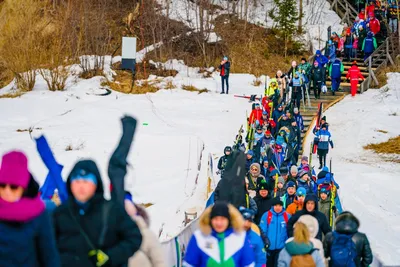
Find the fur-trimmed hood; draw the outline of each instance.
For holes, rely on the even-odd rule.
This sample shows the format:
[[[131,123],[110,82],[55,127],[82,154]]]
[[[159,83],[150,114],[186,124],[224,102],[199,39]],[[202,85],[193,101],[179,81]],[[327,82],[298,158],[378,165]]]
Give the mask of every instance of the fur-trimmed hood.
[[[345,211],[338,216],[335,223],[336,228],[335,228],[337,232],[344,233],[352,234],[357,232],[360,225],[359,221],[352,213]]]
[[[310,215],[302,215],[298,220],[298,222],[300,222],[304,223],[307,227],[310,233],[310,237],[314,239],[317,235],[319,230],[319,224],[317,219]]]
[[[255,176],[252,175],[251,170],[250,172],[249,170],[250,176],[257,177],[259,177],[261,173],[261,167],[259,163],[253,163],[250,165],[250,171],[251,169],[252,167],[256,167],[258,170]]]
[[[244,222],[243,218],[241,214],[233,205],[229,204],[228,205],[229,209],[230,221],[230,225],[233,229],[236,232],[240,232],[244,231]],[[212,231],[211,223],[210,220],[210,216],[212,208],[212,206],[210,206],[204,211],[199,220],[199,228],[201,232],[205,235],[210,235]]]

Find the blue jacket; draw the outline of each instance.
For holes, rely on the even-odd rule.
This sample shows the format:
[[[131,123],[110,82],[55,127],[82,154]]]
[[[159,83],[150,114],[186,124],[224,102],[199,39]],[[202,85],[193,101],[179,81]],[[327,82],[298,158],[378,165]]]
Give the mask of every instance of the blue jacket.
[[[44,183],[40,189],[42,199],[51,199],[54,193],[54,191],[57,187],[60,200],[64,203],[68,199],[68,195],[67,191],[66,186],[62,178],[61,171],[62,173],[63,166],[58,163],[57,162],[51,150],[45,137],[41,136],[40,138],[36,139],[37,150],[41,157],[49,172],[47,175]]]
[[[302,115],[299,112],[298,114],[294,114],[294,117],[296,121],[297,125],[302,132],[304,129],[304,124]]]
[[[366,53],[370,53],[374,52],[375,49],[374,42],[376,42],[376,41],[374,37],[366,37],[364,40],[363,46],[365,54]]]
[[[285,243],[288,238],[287,229],[287,225],[284,219],[283,214],[287,211],[283,211],[278,214],[271,208],[272,215],[273,215],[269,226],[267,222],[268,215],[268,211],[263,214],[260,221],[260,227],[262,231],[268,238],[270,242],[269,250],[273,250],[282,249],[285,245]],[[287,213],[288,218],[289,220],[291,215]]]
[[[329,149],[329,143],[333,149],[333,146],[334,148],[333,142],[331,139],[331,135],[329,131],[327,130],[320,129],[316,134],[316,136],[319,140],[318,145],[318,149],[330,150]]]
[[[342,73],[342,66],[343,66],[342,62],[338,59],[337,59],[332,63],[331,70],[331,75],[329,75],[333,78],[340,78]]]
[[[224,256],[225,262],[229,261],[232,263],[231,267],[241,267],[252,266],[254,263],[254,254],[252,249],[246,241],[246,232],[234,233],[232,228],[229,228],[224,232],[222,237],[214,231],[209,235],[206,235],[199,230],[196,230],[190,240],[186,250],[183,266],[197,267],[218,266],[220,262],[221,253]]]
[[[321,68],[325,66],[325,63],[326,65],[329,61],[327,57],[321,54],[320,56],[315,56],[315,61],[317,61],[319,65],[317,65]]]
[[[229,77],[230,71],[230,65],[231,65],[229,61],[227,61],[223,66],[224,66],[224,70],[225,72],[224,77]],[[221,66],[220,64],[219,69],[222,70],[222,64]]]
[[[310,185],[302,179],[298,178],[297,180],[298,188],[301,187],[305,188],[308,195],[309,194],[316,194],[317,190],[317,185],[311,179],[310,184]]]
[[[298,78],[294,77],[293,76],[292,82],[292,86],[295,87],[300,87],[302,84],[302,80],[300,76]]]
[[[10,223],[2,221],[0,223],[0,266],[15,267],[60,267],[60,259],[55,240],[54,232],[48,212],[43,212],[43,213],[31,221],[24,223]]]
[[[336,48],[334,44],[328,46],[329,60],[331,62],[335,61],[336,57]]]
[[[275,109],[272,114],[272,117],[275,123],[278,123],[278,120],[284,113],[283,109],[282,111],[280,111],[277,109]]]
[[[255,257],[255,267],[260,267],[266,264],[266,253],[264,247],[264,243],[260,235],[252,230],[253,229],[251,229],[247,231],[246,237],[250,247],[253,249]]]

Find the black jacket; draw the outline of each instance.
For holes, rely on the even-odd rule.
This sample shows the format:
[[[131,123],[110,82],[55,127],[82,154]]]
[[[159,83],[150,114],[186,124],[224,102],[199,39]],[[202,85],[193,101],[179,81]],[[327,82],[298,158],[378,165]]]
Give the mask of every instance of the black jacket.
[[[319,226],[318,234],[317,234],[316,238],[322,241],[322,233],[325,235],[330,232],[331,232],[331,228],[328,221],[326,217],[323,213],[318,211],[318,200],[317,196],[312,194],[308,194],[305,199],[304,203],[304,207],[303,210],[301,210],[295,213],[289,220],[287,228],[289,238],[293,236],[293,233],[294,225],[300,217],[300,216],[305,215],[307,214],[312,216],[317,219]],[[315,203],[315,210],[311,212],[308,212],[306,208],[306,203],[309,201],[314,201]]]
[[[325,81],[326,69],[323,67],[318,67],[313,66],[311,70],[311,76],[313,81],[316,82],[320,82],[324,83]]]
[[[258,208],[257,213],[255,216],[254,222],[258,225],[260,224],[260,221],[263,214],[271,209],[271,199],[270,194],[271,190],[269,190],[269,192],[266,198],[264,198],[259,195],[257,195],[254,199],[256,203]]]
[[[56,209],[53,214],[57,245],[60,255],[62,266],[85,267],[96,267],[89,259],[88,252],[94,249],[85,238],[81,232],[80,227],[86,234],[90,241],[96,249],[100,249],[109,256],[109,263],[105,266],[117,267],[126,265],[129,258],[139,249],[142,242],[142,237],[139,229],[135,222],[127,215],[123,206],[114,201],[110,202],[104,199],[103,194],[103,187],[99,171],[95,163],[90,160],[83,160],[76,164],[67,180],[67,185],[69,196],[68,201]],[[79,170],[83,170],[96,176],[97,182],[97,187],[95,195],[86,203],[84,208],[78,205],[72,194],[70,187],[70,182],[71,176],[75,175]],[[99,237],[104,225],[104,209],[105,205],[110,205],[108,210],[107,221],[107,229],[104,240],[103,245],[99,245]]]
[[[359,224],[360,226],[358,219],[352,214],[348,212],[343,212],[336,220],[335,226],[336,226],[335,231],[341,234],[351,234],[353,235],[352,239],[356,246],[357,254],[355,261],[356,267],[367,267],[371,264],[373,260],[373,256],[367,236],[365,234],[358,232]],[[328,233],[325,238],[324,243],[324,247],[325,255],[327,258],[331,256],[330,255],[331,248],[334,238],[332,233]]]

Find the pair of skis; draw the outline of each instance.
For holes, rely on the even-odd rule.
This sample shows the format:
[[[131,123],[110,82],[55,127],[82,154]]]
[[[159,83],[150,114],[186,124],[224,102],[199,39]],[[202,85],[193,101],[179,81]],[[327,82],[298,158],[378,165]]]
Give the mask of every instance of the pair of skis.
[[[322,116],[323,108],[323,104],[322,102],[318,104],[317,118],[316,125],[316,129],[319,130],[320,126],[320,121]],[[312,152],[314,153],[312,154],[316,154],[318,146],[318,141],[315,137],[314,139]]]

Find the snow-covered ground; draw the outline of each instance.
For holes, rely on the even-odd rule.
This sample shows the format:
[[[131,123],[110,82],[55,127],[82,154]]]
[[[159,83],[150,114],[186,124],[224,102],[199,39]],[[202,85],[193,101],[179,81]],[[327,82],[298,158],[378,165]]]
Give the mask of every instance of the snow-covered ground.
[[[232,97],[236,93],[240,94],[263,93],[263,86],[255,87],[251,85],[255,77],[251,75],[233,74],[230,77],[231,84],[230,95],[219,95],[220,79],[218,75],[206,79],[194,68],[189,68],[179,61],[169,61],[165,67],[179,69],[179,75],[169,78],[178,88],[173,90],[161,90],[154,94],[136,95],[127,95],[114,92],[108,96],[94,96],[105,91],[100,89],[101,76],[84,81],[72,76],[68,81],[67,91],[61,92],[51,92],[47,90],[45,83],[39,75],[35,88],[21,97],[13,99],[0,98],[0,119],[2,123],[0,130],[0,154],[13,149],[20,149],[28,154],[30,168],[41,184],[46,176],[47,170],[36,151],[35,145],[28,132],[16,132],[34,127],[33,135],[44,133],[48,139],[58,161],[64,165],[63,177],[66,177],[76,161],[81,158],[93,158],[99,165],[106,189],[108,184],[107,171],[108,161],[120,137],[121,131],[119,119],[125,114],[132,115],[139,119],[139,124],[129,159],[132,166],[129,170],[126,181],[127,186],[138,203],[154,203],[148,208],[152,222],[152,228],[156,233],[163,227],[162,240],[177,234],[181,228],[185,210],[193,208],[202,211],[206,201],[207,163],[209,153],[216,156],[222,155],[224,147],[232,144],[241,123],[245,123],[246,110],[251,107],[245,99]],[[201,94],[180,90],[182,84],[191,84],[201,89],[206,88],[212,92]],[[0,90],[0,95],[10,90],[11,85]],[[201,168],[199,172],[200,155],[202,155]],[[74,150],[66,151],[67,146],[71,146]]]
[[[400,135],[400,73],[389,73],[388,86],[378,90],[369,90],[364,93],[353,98],[349,96],[325,112],[332,136],[335,148],[329,151],[328,157],[333,159],[333,172],[340,186],[340,196],[345,210],[351,211],[360,219],[361,225],[360,230],[368,235],[374,254],[387,266],[400,265],[400,228],[399,224],[400,214],[400,207],[399,190],[396,185],[400,171],[400,164],[388,161],[389,158],[399,159],[399,155],[379,155],[362,147],[370,143],[379,143]],[[313,164],[318,167],[317,159],[314,155]],[[378,130],[388,131],[386,133],[378,132]],[[310,134],[307,144],[312,139]]]

